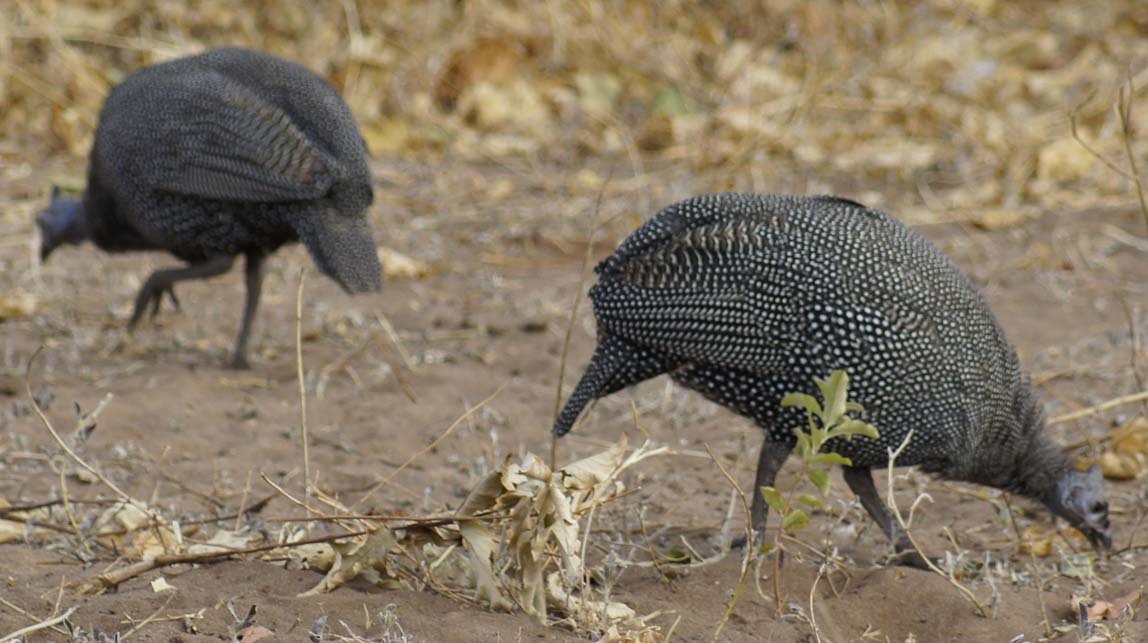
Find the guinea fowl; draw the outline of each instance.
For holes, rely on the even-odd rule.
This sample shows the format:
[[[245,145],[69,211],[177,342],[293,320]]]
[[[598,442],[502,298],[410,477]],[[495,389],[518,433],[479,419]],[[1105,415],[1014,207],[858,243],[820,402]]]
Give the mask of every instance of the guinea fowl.
[[[112,90],[101,111],[89,162],[87,187],[80,201],[64,198],[54,189],[51,205],[36,218],[42,237],[41,255],[45,260],[60,244],[76,244],[89,240],[106,252],[164,250],[187,262],[187,267],[159,270],[150,275],[139,291],[128,328],[134,328],[150,305],[153,318],[165,294],[178,306],[173,289],[178,282],[212,277],[229,271],[237,255],[245,256],[247,293],[242,322],[231,364],[246,368],[248,339],[259,303],[266,257],[284,244],[302,240],[320,271],[351,293],[381,290],[383,276],[366,213],[374,197],[363,140],[348,106],[326,80],[300,65],[252,49],[224,48],[148,67],[131,75]]]
[[[567,433],[589,401],[662,374],[756,422],[765,430],[753,492],[752,523],[761,538],[767,511],[758,487],[770,486],[796,443],[794,429],[807,423],[803,410],[781,407],[780,399],[790,392],[815,394],[814,379],[840,369],[851,375],[850,398],[863,406],[866,420],[880,429],[879,439],[830,440],[824,447],[852,459],[843,478],[909,565],[923,565],[876,491],[870,469],[888,466],[887,448],[899,446],[911,429],[915,432],[896,464],[916,466],[945,478],[982,484],[1033,498],[1083,532],[1095,546],[1111,546],[1108,506],[1099,467],[1078,473],[1048,434],[1039,400],[990,308],[971,281],[927,239],[884,213],[841,198],[735,194],[696,196],[668,207],[638,229],[595,269],[600,281],[589,290],[598,326],[598,345],[590,363],[554,425],[557,436]]]

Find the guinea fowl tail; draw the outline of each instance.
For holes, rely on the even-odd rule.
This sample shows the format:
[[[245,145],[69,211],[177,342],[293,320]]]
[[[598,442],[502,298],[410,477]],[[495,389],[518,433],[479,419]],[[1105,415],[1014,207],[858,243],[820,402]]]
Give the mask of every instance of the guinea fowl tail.
[[[382,287],[382,271],[370,225],[364,216],[352,216],[333,210],[316,213],[310,212],[296,221],[294,227],[301,240],[307,248],[319,270],[339,283],[347,292],[356,293],[380,291]]]
[[[585,407],[593,400],[631,385],[670,371],[674,366],[669,360],[654,351],[636,346],[619,337],[603,332],[597,347],[588,367],[563,408],[554,426],[554,433],[560,437],[569,432]]]

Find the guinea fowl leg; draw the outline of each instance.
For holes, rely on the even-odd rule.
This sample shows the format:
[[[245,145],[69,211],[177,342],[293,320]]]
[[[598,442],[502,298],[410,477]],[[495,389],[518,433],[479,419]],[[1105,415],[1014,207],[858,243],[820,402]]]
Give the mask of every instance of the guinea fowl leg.
[[[247,358],[247,345],[255,314],[258,308],[261,294],[261,288],[264,275],[264,264],[266,255],[262,253],[247,253],[246,258],[245,269],[247,294],[243,318],[233,357],[230,366],[236,369],[245,369],[250,367]]]
[[[178,301],[174,294],[174,285],[182,280],[205,279],[225,273],[232,267],[234,257],[225,256],[212,258],[186,267],[156,271],[149,276],[138,293],[133,313],[128,325],[129,332],[134,329],[150,304],[152,309],[151,315],[153,319],[158,312],[164,293],[168,294],[178,308]]]
[[[863,506],[893,544],[902,564],[928,570],[928,565],[920,553],[916,550],[887,507],[881,500],[874,483],[870,468],[844,466],[843,477],[854,494],[858,496]]]
[[[765,544],[765,534],[767,515],[767,509],[760,488],[773,486],[779,471],[791,452],[791,447],[770,440],[768,432],[759,452],[759,459],[752,491],[751,516],[752,525],[756,533],[756,542],[758,546]]]

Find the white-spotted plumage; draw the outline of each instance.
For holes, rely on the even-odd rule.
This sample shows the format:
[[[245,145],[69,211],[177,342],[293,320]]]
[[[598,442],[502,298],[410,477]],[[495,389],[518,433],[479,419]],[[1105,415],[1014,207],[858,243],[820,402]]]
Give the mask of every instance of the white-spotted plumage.
[[[911,429],[914,437],[898,461],[950,478],[977,482],[1029,495],[1049,504],[1055,481],[1067,475],[1068,462],[1047,439],[1040,405],[995,317],[974,284],[926,238],[884,213],[841,198],[717,193],[693,198],[667,207],[633,233],[596,270],[600,280],[590,290],[600,341],[591,363],[556,422],[555,432],[564,435],[590,400],[663,373],[712,400],[754,420],[767,431],[757,479],[770,484],[795,442],[794,429],[807,424],[803,410],[781,408],[780,399],[790,392],[817,393],[814,381],[842,368],[851,375],[850,398],[864,406],[864,418],[878,427],[881,438],[831,442],[826,448],[852,458],[854,491],[865,492],[856,472],[887,465],[887,449],[897,447]],[[881,524],[896,541],[895,526]]]

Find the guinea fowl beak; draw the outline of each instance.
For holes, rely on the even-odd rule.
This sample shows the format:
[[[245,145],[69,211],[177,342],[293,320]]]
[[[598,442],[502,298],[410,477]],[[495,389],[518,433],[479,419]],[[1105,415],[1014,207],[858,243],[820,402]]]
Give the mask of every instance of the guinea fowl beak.
[[[1097,529],[1091,529],[1086,535],[1094,549],[1098,551],[1111,550],[1112,546],[1112,538],[1110,529],[1102,531]]]
[[[45,219],[43,214],[36,218],[36,229],[40,244],[40,261],[44,262],[53,251],[58,244],[53,242],[53,237],[49,233]]]
[[[41,239],[40,256],[40,261],[42,262],[46,261],[49,256],[55,249],[56,245],[49,242],[45,239]]]

